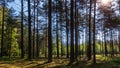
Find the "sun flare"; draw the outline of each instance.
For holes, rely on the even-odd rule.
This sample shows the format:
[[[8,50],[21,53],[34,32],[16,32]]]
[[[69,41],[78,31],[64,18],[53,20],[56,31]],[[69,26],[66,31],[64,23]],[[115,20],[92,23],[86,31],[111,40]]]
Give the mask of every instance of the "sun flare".
[[[101,0],[102,4],[106,5],[110,3],[112,1],[110,0]]]

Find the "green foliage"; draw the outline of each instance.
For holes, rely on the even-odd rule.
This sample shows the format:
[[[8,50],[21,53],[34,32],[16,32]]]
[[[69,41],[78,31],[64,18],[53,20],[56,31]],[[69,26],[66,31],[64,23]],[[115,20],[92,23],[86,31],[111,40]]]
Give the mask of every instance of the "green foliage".
[[[19,29],[21,29],[17,26],[19,26],[19,21],[15,19],[13,19],[13,14],[12,16],[11,10],[6,7],[5,6],[5,11],[4,18],[5,16],[4,21],[4,52],[6,53],[6,57],[8,55],[14,56],[18,56],[20,51],[18,50],[20,50],[19,48],[18,39],[19,41],[19,36],[18,32],[19,34]],[[2,28],[1,29],[2,25],[2,7],[0,7],[0,31],[2,31],[1,30]],[[2,32],[0,32],[0,35],[1,36],[1,33]],[[2,42],[0,41],[0,44]],[[1,40],[1,37],[0,37],[0,39]],[[1,47],[1,44],[0,45]]]
[[[20,51],[19,48],[19,47],[16,37],[20,35],[17,34],[17,29],[15,27],[12,32],[12,45],[11,43],[12,47],[11,45],[12,50],[11,48],[11,54],[14,56],[18,56]]]

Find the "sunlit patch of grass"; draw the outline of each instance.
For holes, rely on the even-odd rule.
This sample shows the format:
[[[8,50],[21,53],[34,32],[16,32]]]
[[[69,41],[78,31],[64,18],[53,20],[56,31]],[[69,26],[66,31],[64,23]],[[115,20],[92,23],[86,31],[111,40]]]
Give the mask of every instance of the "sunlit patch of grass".
[[[96,60],[99,61],[109,61],[113,58],[106,56],[100,55],[96,55]]]
[[[21,67],[10,64],[0,64],[0,68],[21,68]]]

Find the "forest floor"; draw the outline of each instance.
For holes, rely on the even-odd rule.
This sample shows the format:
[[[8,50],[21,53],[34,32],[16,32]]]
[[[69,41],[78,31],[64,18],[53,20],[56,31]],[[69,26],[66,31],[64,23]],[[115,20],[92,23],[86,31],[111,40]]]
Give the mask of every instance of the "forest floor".
[[[69,63],[69,59],[61,58],[63,59],[53,59],[53,62],[49,63],[46,63],[47,59],[42,58],[42,59],[33,60],[29,60],[14,58],[10,59],[4,58],[0,59],[0,68],[120,68],[120,57],[112,57],[114,58],[108,57],[104,57],[100,55],[97,55],[97,63],[95,64],[92,63],[92,60],[88,61],[85,60],[85,58],[82,58],[80,61],[72,63],[73,64]]]

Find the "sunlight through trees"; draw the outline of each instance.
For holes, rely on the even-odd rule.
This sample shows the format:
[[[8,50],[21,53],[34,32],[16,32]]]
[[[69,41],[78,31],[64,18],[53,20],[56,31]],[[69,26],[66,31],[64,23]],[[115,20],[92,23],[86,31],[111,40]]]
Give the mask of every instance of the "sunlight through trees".
[[[91,67],[93,68],[100,67],[100,64],[103,68],[105,64],[107,68],[117,68],[113,66],[115,65],[120,68],[119,65],[116,65],[120,63],[120,9],[120,0],[0,0],[0,63],[0,67],[4,65],[4,61],[6,63],[6,61],[11,63],[10,65],[8,62],[7,65],[10,66],[11,64],[16,65],[21,67],[24,68],[24,66],[34,68],[41,67],[39,68],[48,67],[58,67],[62,68],[64,67],[73,68],[74,66],[78,68],[87,68]]]

